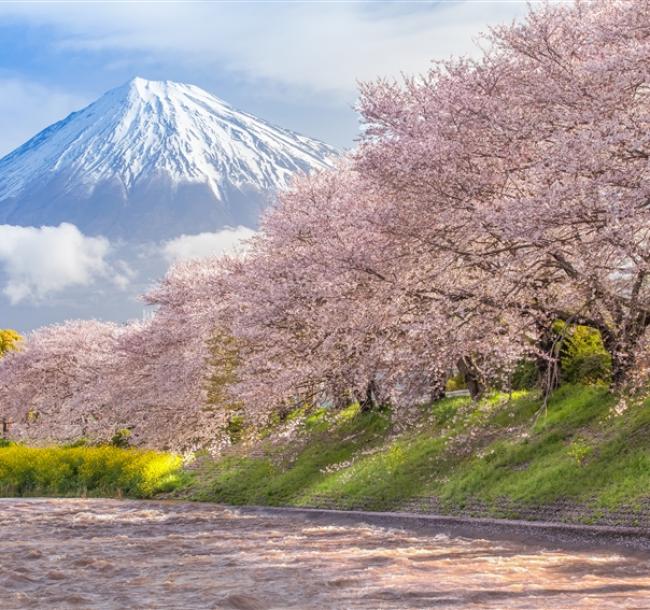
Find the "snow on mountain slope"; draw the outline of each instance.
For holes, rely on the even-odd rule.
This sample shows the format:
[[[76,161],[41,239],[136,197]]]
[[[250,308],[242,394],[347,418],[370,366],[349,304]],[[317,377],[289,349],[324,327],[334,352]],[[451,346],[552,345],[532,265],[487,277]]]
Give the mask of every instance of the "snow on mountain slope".
[[[51,225],[66,221],[76,224],[85,232],[129,239],[158,239],[240,225],[253,226],[272,191],[287,186],[293,174],[327,167],[336,151],[323,143],[271,125],[251,115],[236,110],[218,98],[195,86],[166,81],[158,82],[137,78],[108,92],[94,103],[46,129],[0,161],[0,223],[22,225]]]

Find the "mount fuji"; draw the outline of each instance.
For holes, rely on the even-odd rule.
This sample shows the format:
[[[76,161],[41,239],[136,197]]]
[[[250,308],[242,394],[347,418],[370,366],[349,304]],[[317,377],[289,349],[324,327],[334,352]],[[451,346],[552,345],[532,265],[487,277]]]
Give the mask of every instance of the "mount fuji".
[[[329,167],[338,152],[324,143],[272,125],[249,114],[238,111],[222,100],[196,86],[166,81],[152,81],[137,78],[110,91],[85,108],[52,125],[0,160],[0,224],[27,226],[57,225],[63,222],[74,223],[85,235],[100,235],[113,239],[142,242],[169,239],[179,235],[214,231],[227,226],[256,227],[260,213],[274,191],[286,187],[294,174]]]

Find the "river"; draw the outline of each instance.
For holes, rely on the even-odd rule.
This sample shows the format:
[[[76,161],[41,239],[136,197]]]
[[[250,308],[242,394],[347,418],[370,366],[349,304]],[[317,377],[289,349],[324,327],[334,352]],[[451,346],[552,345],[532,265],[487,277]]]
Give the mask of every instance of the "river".
[[[108,500],[0,499],[0,609],[45,608],[158,609],[234,609],[239,610],[294,609],[500,609],[650,609],[650,557],[620,551],[561,549],[517,542],[499,542],[357,524],[315,522],[304,516],[288,514],[248,514],[207,504]]]

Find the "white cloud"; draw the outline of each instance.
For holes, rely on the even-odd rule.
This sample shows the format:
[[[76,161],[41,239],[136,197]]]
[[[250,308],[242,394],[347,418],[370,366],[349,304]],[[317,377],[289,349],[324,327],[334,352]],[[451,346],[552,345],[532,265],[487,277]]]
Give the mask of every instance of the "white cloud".
[[[8,153],[39,131],[52,123],[61,119],[72,111],[77,110],[86,104],[87,100],[83,98],[27,80],[15,78],[0,79],[0,117],[2,117],[2,130],[0,142],[0,157]]]
[[[137,273],[126,260],[118,260],[113,265],[112,283],[118,288],[125,291],[127,288],[136,277]]]
[[[88,285],[98,277],[111,275],[111,269],[106,260],[110,247],[108,240],[102,237],[86,237],[73,225],[64,223],[56,227],[23,227],[8,225],[0,225],[0,265],[3,269],[6,280],[3,291],[13,305],[25,300],[39,300],[50,294],[71,286]]]
[[[167,242],[163,246],[163,254],[169,262],[229,254],[242,253],[246,247],[245,241],[255,234],[254,230],[244,227],[238,227],[234,229],[230,228],[213,233],[206,232],[194,235],[182,235]]]
[[[526,2],[465,2],[430,3],[367,3],[363,2],[301,3],[134,3],[0,3],[0,14],[58,28],[60,46],[88,51],[123,50],[139,52],[138,61],[146,60],[143,54],[186,62],[190,66],[206,69],[226,69],[252,80],[263,79],[286,86],[329,94],[336,99],[354,100],[357,81],[424,71],[431,60],[476,51],[475,37],[489,25],[510,20],[525,13]]]

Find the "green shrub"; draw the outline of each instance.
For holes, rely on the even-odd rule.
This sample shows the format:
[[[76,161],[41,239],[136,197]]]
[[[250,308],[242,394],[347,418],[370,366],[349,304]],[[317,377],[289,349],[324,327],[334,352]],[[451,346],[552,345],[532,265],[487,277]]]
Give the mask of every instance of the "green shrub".
[[[468,388],[467,385],[462,374],[463,373],[457,373],[446,381],[445,387],[445,391],[450,392]]]
[[[609,382],[611,373],[611,357],[605,348],[599,331],[587,326],[576,325],[567,329],[565,324],[557,324],[557,330],[566,334],[560,346],[560,354],[562,381],[570,383],[583,383],[588,384]]]
[[[239,415],[232,415],[228,421],[226,428],[226,433],[231,443],[234,444],[239,443],[242,439],[244,434],[245,426],[245,421],[243,417]]]
[[[13,445],[0,449],[0,496],[79,496],[118,497],[122,496],[149,497],[158,492],[174,489],[182,482],[182,459],[176,455],[133,449],[125,449],[112,446],[86,447],[88,446],[36,448],[19,445]]]
[[[511,376],[511,388],[516,391],[532,389],[537,385],[539,373],[535,362],[529,359],[525,359],[518,362]]]
[[[93,444],[91,440],[85,437],[81,437],[71,442],[61,445],[66,448],[82,447],[86,446],[90,446]]]
[[[13,330],[9,329],[0,329],[0,358],[8,352],[19,349],[22,338],[20,334]]]
[[[567,451],[568,455],[576,460],[577,464],[582,465],[591,454],[593,449],[587,442],[579,438],[577,438],[572,442]]]
[[[131,431],[127,428],[123,428],[116,431],[112,437],[110,443],[112,446],[120,448],[125,448],[129,447],[129,440],[131,435]]]

